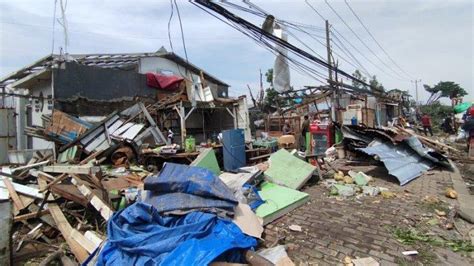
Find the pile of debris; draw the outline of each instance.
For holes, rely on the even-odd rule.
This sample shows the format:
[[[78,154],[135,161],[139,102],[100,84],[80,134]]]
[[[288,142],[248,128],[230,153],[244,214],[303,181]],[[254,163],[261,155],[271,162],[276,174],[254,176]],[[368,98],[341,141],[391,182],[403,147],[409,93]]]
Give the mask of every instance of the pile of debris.
[[[51,117],[44,117],[45,127],[26,130],[28,134],[55,142],[56,146],[54,152],[37,152],[25,166],[1,168],[0,194],[2,202],[11,198],[13,218],[7,221],[12,232],[13,262],[18,263],[33,259],[40,260],[45,264],[56,260],[73,264],[74,260],[86,265],[111,263],[130,264],[177,262],[178,258],[184,264],[197,261],[202,265],[217,261],[257,263],[268,265],[281,260],[292,263],[282,246],[253,252],[262,240],[263,226],[275,220],[308,201],[309,195],[298,190],[315,174],[316,167],[299,158],[295,150],[291,152],[281,149],[271,155],[267,162],[239,168],[232,172],[222,172],[213,148],[202,149],[197,157],[188,165],[167,162],[150,168],[146,158],[152,154],[165,154],[181,148],[176,145],[169,145],[144,105],[139,103],[121,112],[114,112],[98,123],[90,123],[62,112],[54,111]],[[203,254],[198,259],[195,254]]]
[[[370,156],[374,156],[376,160],[382,161],[389,173],[397,178],[402,186],[420,176],[427,171],[437,166],[452,169],[452,164],[442,151],[424,147],[425,142],[421,142],[419,136],[404,129],[397,130],[397,128],[385,128],[379,129],[356,126],[342,126],[341,128],[344,138],[343,142],[346,149],[353,152],[362,152]]]

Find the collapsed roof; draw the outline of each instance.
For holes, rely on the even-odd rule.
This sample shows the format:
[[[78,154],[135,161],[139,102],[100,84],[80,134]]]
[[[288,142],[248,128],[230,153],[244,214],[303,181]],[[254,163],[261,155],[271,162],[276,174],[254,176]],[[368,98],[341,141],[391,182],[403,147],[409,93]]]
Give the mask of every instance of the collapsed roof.
[[[156,52],[150,53],[128,53],[106,54],[71,54],[67,55],[67,59],[84,65],[105,68],[112,68],[126,70],[134,69],[138,66],[140,58],[159,57],[164,58],[174,62],[198,74],[202,71],[205,78],[210,81],[219,85],[229,87],[229,85],[213,76],[174,53],[168,51],[163,47]],[[66,56],[63,55],[51,54],[40,59],[31,64],[0,79],[0,88],[4,88],[31,75],[38,75],[50,69],[55,65],[66,60]]]

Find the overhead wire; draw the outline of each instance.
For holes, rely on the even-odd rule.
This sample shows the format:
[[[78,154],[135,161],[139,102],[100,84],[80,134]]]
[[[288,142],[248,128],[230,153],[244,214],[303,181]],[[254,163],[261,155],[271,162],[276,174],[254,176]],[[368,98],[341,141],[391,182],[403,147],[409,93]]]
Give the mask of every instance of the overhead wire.
[[[54,52],[55,42],[55,30],[56,18],[57,2],[59,0],[55,0],[54,3],[53,19],[52,28],[52,45],[51,54],[55,53]]]
[[[325,47],[327,46],[317,38],[323,39],[327,38],[324,36],[316,35],[309,32],[303,28],[310,30],[316,29],[320,31],[325,31],[325,28],[317,27],[310,25],[297,22],[292,22],[280,19],[275,19],[278,23],[287,27],[287,28],[291,28],[297,30],[306,34],[319,43]],[[335,52],[333,52],[338,58],[352,66],[357,69],[359,68],[366,74],[370,75],[366,69],[366,68],[362,66],[360,62],[356,59],[354,60],[353,56],[347,56],[356,62],[354,63],[348,59]],[[287,30],[288,34],[294,38],[304,46],[314,53],[320,57],[323,57],[317,53],[288,29]],[[260,11],[264,16],[260,17],[264,17],[269,13],[248,1],[244,1]],[[232,7],[242,7],[232,3]],[[346,52],[342,48],[341,49],[345,54]],[[249,10],[244,8],[243,10]],[[323,19],[322,15],[318,14],[322,17]]]
[[[349,4],[347,0],[344,0],[345,3],[352,13],[363,27],[365,30],[377,45],[385,54],[396,67],[408,77],[408,78],[413,79],[413,77],[409,74],[402,68],[397,63],[387,52],[377,40],[374,36],[369,30],[367,26],[363,23],[361,19]]]
[[[260,28],[244,19],[230,12],[226,9],[216,3],[203,0],[196,0],[191,2],[197,6],[200,5],[220,15],[228,20],[238,24],[249,32],[251,32],[254,34],[258,34],[260,39],[264,38],[273,43],[279,45],[288,49],[294,53],[297,56],[312,64],[316,65],[320,65],[327,69],[330,69],[337,72],[341,76],[354,80],[361,83],[366,86],[371,86],[365,82],[338,68],[327,63],[325,60],[311,54],[306,51],[299,48],[288,42],[269,33],[264,31]],[[363,90],[363,91],[372,94],[376,94],[368,90]]]
[[[252,39],[260,46],[272,52],[275,56],[279,54],[272,45],[265,40],[259,38],[263,36],[261,36],[257,33],[251,32],[250,33],[245,31],[243,25],[238,25],[231,21],[222,19],[206,9],[198,5],[194,2],[192,2],[194,5],[207,13],[239,31],[240,32]],[[289,56],[285,56],[292,65],[294,70],[301,74],[306,73],[305,75],[307,75],[320,82],[325,84],[325,76],[316,70],[303,64],[295,59]]]
[[[362,39],[342,17],[331,5],[327,0],[325,0],[326,5],[330,8],[343,23],[354,35],[367,49],[369,51],[386,67],[398,76],[400,78],[396,78],[399,79],[403,80],[406,79],[402,76],[396,71],[388,65],[385,62],[385,61],[380,58]]]
[[[331,31],[333,34],[331,35],[337,39],[337,35],[343,40],[364,59],[373,66],[386,75],[392,78],[401,80],[400,79],[399,77],[395,77],[393,74],[389,73],[384,69],[370,59],[359,49],[341,33],[333,26]],[[310,4],[308,0],[305,0],[305,3],[324,21],[328,20],[314,7],[314,6]],[[362,70],[371,77],[370,73],[365,67],[365,70],[361,69]],[[357,58],[350,52],[350,50],[346,48],[345,50],[352,55],[353,58]],[[338,39],[340,44],[345,47],[343,42],[342,41]],[[360,62],[359,60],[359,64],[362,65]]]
[[[168,36],[170,47],[172,51],[173,52],[174,52],[173,45],[171,38],[171,23],[174,13],[174,7],[173,0],[170,0],[170,4],[171,8],[170,16],[168,22]]]

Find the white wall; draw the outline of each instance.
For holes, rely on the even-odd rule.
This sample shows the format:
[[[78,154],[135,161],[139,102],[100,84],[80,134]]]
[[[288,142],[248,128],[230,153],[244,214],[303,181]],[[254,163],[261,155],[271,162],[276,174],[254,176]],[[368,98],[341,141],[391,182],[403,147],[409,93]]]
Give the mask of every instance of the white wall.
[[[51,83],[51,80],[43,81],[37,85],[34,89],[30,90],[30,95],[35,96],[40,96],[41,91],[44,98],[43,104],[43,108],[41,108],[41,100],[32,99],[31,103],[32,117],[32,125],[35,125],[44,127],[43,121],[40,117],[44,114],[47,115],[52,113],[52,105],[48,104],[48,99],[46,99],[48,95],[52,95]],[[33,138],[33,149],[45,149],[53,147],[53,142],[46,141],[42,139],[38,138]]]

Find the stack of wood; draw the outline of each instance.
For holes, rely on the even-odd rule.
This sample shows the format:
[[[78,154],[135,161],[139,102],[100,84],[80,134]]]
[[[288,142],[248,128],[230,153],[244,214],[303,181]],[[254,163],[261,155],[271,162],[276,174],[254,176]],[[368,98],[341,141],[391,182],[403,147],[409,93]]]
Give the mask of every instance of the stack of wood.
[[[13,208],[11,228],[13,232],[12,236],[12,263],[17,264],[38,256],[45,260],[65,260],[68,254],[75,255],[68,260],[76,260],[81,263],[85,261],[91,253],[100,247],[106,235],[105,231],[106,223],[117,209],[125,207],[139,187],[143,187],[143,180],[149,173],[140,169],[131,170],[124,167],[107,169],[100,165],[104,160],[103,150],[91,154],[75,164],[62,164],[54,162],[51,157],[37,153],[28,165],[15,168],[3,167],[1,172],[0,195],[2,200],[11,199]],[[60,254],[57,247],[62,247]],[[44,259],[47,254],[51,255]]]

